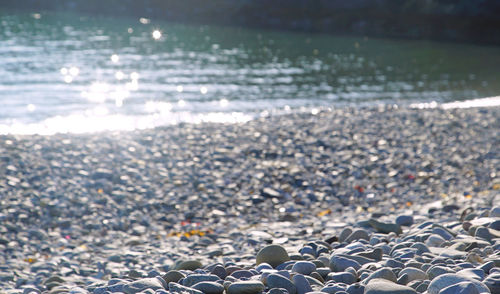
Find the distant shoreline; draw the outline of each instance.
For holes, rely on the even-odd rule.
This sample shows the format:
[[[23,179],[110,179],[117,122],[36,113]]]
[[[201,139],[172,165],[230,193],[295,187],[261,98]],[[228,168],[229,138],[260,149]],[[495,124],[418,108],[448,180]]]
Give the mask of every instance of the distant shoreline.
[[[304,1],[292,0],[285,3],[278,1],[219,0],[209,1],[192,0],[182,1],[166,1],[154,0],[137,2],[132,0],[114,1],[90,1],[68,0],[61,1],[41,0],[37,1],[31,0],[22,1],[6,0],[1,4],[5,8],[13,8],[31,12],[44,11],[65,11],[112,16],[124,16],[143,17],[185,23],[212,24],[297,31],[316,33],[351,34],[365,36],[416,39],[420,39],[500,45],[500,2],[492,0],[482,1],[481,4],[472,4],[468,1],[458,1],[452,6],[441,0],[427,1],[394,1],[390,0],[374,1],[363,0],[355,1],[328,1],[322,0]]]

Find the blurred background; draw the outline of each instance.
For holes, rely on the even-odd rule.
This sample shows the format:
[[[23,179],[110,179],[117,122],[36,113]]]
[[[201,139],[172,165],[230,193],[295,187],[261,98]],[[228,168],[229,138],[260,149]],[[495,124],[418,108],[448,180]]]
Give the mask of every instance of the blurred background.
[[[479,98],[497,96],[500,91],[500,1],[398,0],[313,0],[305,1],[223,0],[203,1],[143,0],[57,0],[0,0],[0,133],[32,134],[75,133],[115,130],[132,130],[188,122],[243,122],[256,117],[300,111],[317,112],[323,108],[371,106],[381,104],[421,107],[437,107],[457,101],[475,101]],[[499,99],[490,99],[481,103],[496,104]]]

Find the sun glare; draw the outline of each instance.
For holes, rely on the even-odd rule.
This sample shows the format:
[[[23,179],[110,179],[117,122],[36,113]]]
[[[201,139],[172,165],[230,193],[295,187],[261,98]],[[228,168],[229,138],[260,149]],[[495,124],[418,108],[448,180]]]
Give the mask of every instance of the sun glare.
[[[162,35],[161,31],[157,30],[154,30],[152,33],[152,35],[153,39],[158,40],[162,37]]]
[[[113,63],[118,63],[119,61],[119,56],[116,54],[112,54],[110,58]]]

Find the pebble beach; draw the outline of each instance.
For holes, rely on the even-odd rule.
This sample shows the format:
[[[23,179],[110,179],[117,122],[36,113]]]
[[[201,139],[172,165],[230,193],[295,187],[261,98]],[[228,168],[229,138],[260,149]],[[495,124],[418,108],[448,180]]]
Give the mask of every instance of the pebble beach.
[[[334,109],[259,118],[243,124],[186,124],[129,132],[39,136],[2,135],[0,141],[0,293],[108,293],[273,294],[336,293],[340,294],[423,293],[435,294],[470,293],[500,293],[500,108],[447,109],[413,109],[385,106]]]

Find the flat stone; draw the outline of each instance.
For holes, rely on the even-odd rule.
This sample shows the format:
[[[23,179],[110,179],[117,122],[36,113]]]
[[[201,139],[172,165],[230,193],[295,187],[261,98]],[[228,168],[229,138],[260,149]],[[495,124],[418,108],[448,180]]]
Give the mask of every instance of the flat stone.
[[[257,294],[262,292],[265,288],[264,284],[258,281],[239,281],[231,284],[227,289],[227,293],[230,294]]]
[[[348,235],[344,241],[344,242],[348,243],[352,243],[353,242],[361,239],[369,241],[369,233],[362,229],[355,229],[349,236]]]
[[[456,272],[457,275],[474,279],[480,281],[484,280],[485,276],[485,274],[484,270],[475,268],[467,268]]]
[[[449,248],[429,247],[430,251],[434,254],[443,257],[455,259],[460,259],[466,256],[467,253],[463,251],[456,250]]]
[[[253,276],[254,275],[251,271],[247,270],[238,270],[233,272],[232,271],[231,276],[232,276],[238,279],[247,278],[249,278]]]
[[[286,289],[289,293],[290,294],[295,294],[297,293],[297,289],[295,285],[288,279],[281,275],[277,274],[270,274],[267,278],[267,286],[270,288],[282,288]]]
[[[431,281],[427,290],[429,294],[438,294],[440,290],[452,285],[457,284],[461,282],[469,282],[473,284],[477,289],[480,293],[486,292],[486,293],[490,291],[487,286],[483,283],[474,279],[460,276],[456,274],[444,274],[437,277]]]
[[[353,274],[349,272],[338,272],[333,273],[329,273],[327,277],[327,280],[336,281],[334,282],[339,282],[350,285],[351,284],[355,283],[357,281],[357,277]]]
[[[285,262],[291,260],[286,250],[282,245],[276,245],[272,244],[274,245],[269,245],[263,248],[257,253],[256,260],[256,264],[258,265],[262,263],[266,263],[270,264],[274,268],[279,265]]]
[[[373,260],[378,261],[382,260],[383,254],[383,250],[380,248],[374,248],[373,250],[369,251],[357,252],[352,255],[365,257]]]
[[[197,260],[188,260],[186,261],[182,261],[175,265],[174,270],[194,270],[202,267],[203,266],[201,262]]]
[[[460,283],[452,285],[449,286],[439,291],[439,294],[480,294],[477,288],[472,283],[468,282],[460,282]]]
[[[489,216],[492,217],[500,218],[500,206],[496,206],[492,208],[491,208],[489,212]]]
[[[409,226],[413,225],[414,221],[413,216],[409,215],[401,215],[396,218],[395,223],[399,225],[400,226]]]
[[[361,265],[356,261],[342,256],[338,256],[334,255],[330,258],[330,261],[329,266],[331,270],[337,272],[341,272],[345,271],[348,267],[352,267],[356,270],[360,269]]]
[[[495,272],[493,273],[492,273],[487,277],[483,281],[484,284],[490,289],[491,293],[500,293],[500,272]]]
[[[178,293],[197,294],[204,294],[203,292],[193,288],[184,286],[174,282],[171,282],[168,284],[169,292],[174,293]]]
[[[167,284],[171,282],[177,282],[181,279],[185,277],[186,276],[182,273],[178,271],[174,270],[170,270],[164,275],[162,277]]]
[[[224,292],[224,286],[216,282],[200,282],[192,286],[192,288],[201,291],[206,294],[220,294]]]
[[[400,226],[399,225],[395,223],[391,223],[381,222],[373,218],[369,220],[370,227],[371,226],[376,230],[381,233],[383,233],[387,234],[393,232],[397,234],[402,234],[402,230]]]
[[[296,287],[297,294],[304,294],[313,291],[311,286],[309,282],[304,276],[300,274],[297,274],[293,276],[293,282]]]
[[[444,238],[437,234],[433,234],[429,236],[425,242],[426,245],[430,247],[441,247],[442,244],[446,241]]]
[[[397,277],[395,273],[389,268],[385,267],[383,267],[371,273],[363,282],[365,284],[374,279],[383,279],[396,283],[397,281]]]
[[[161,279],[153,278],[143,278],[145,279],[141,279],[125,284],[123,288],[123,291],[128,294],[132,294],[141,292],[147,289],[156,290],[161,289],[165,289],[165,285],[163,280],[162,282]]]
[[[408,276],[408,282],[415,280],[423,280],[428,279],[428,275],[423,271],[419,269],[415,268],[407,267],[400,271],[398,276],[401,277],[402,275],[407,274]]]
[[[313,262],[305,261],[297,261],[292,267],[292,272],[301,273],[299,274],[309,275],[314,271],[316,270],[316,266]]]
[[[185,277],[182,281],[182,285],[188,287],[190,287],[200,282],[211,282],[216,281],[221,279],[218,276],[210,274],[192,274]]]
[[[407,286],[400,285],[390,281],[383,279],[373,279],[365,286],[365,290],[364,294],[414,294],[418,293],[412,288]]]

